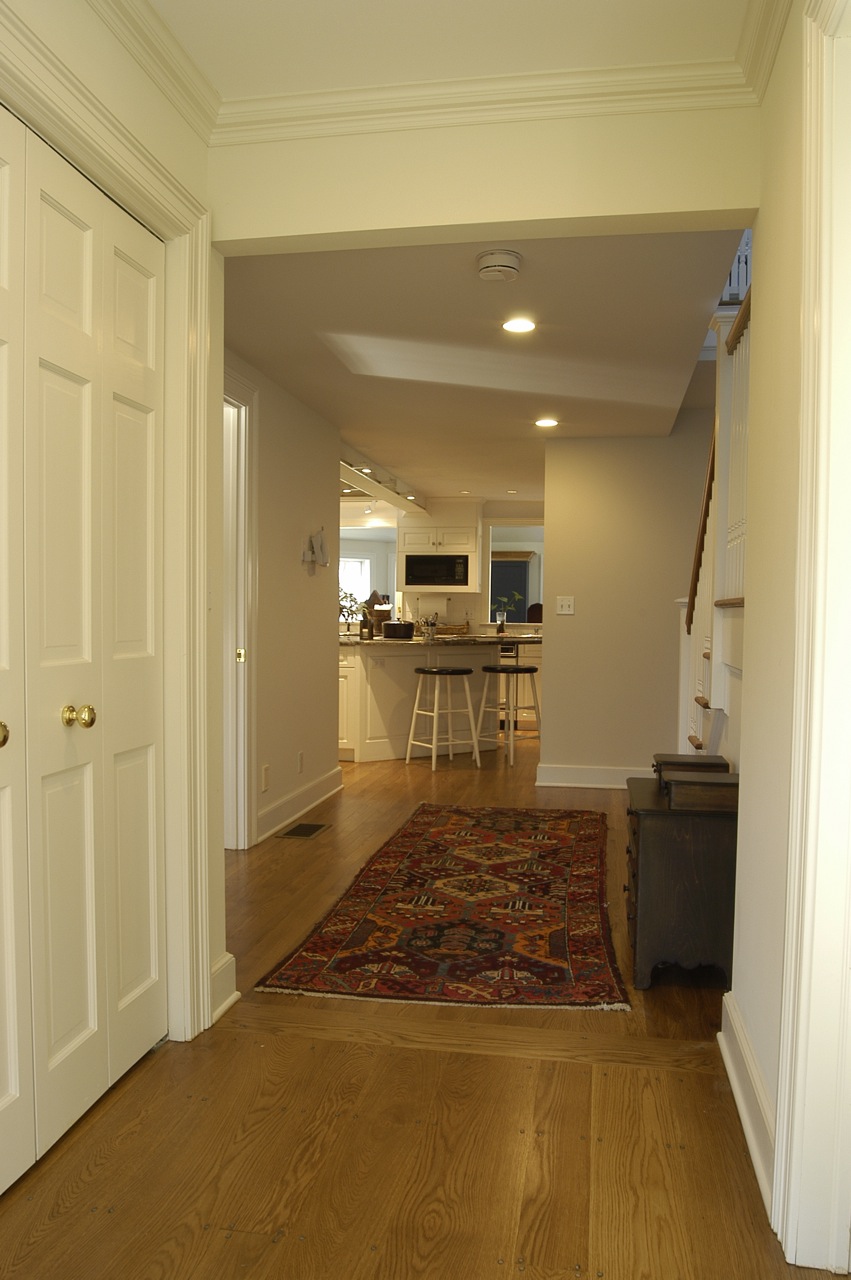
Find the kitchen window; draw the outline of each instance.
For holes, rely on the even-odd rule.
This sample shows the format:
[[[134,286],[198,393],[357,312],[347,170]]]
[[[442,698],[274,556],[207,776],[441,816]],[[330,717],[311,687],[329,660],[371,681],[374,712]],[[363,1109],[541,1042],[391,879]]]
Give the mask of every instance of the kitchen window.
[[[341,557],[339,563],[339,582],[341,591],[350,593],[359,601],[366,601],[371,593],[371,564],[369,559]]]

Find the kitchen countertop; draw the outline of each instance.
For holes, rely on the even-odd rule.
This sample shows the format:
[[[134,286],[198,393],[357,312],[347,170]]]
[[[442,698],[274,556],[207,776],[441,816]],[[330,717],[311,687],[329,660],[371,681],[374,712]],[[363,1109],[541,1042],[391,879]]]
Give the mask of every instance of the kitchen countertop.
[[[377,637],[372,640],[362,640],[359,635],[342,633],[338,638],[341,646],[396,646],[407,647],[477,645],[486,645],[514,643],[531,644],[541,644],[543,639],[542,635],[509,633],[499,635],[493,634],[477,634],[436,636],[432,639],[416,636],[409,640],[402,639]]]

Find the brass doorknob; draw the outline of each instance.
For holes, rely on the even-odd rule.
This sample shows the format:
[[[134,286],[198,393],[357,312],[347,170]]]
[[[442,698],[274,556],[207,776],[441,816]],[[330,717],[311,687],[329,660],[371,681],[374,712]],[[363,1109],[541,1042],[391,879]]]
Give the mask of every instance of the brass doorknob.
[[[61,717],[64,726],[69,727],[76,723],[82,728],[89,728],[93,726],[96,720],[96,712],[93,706],[86,704],[77,709],[72,705],[67,705],[62,708]]]
[[[10,732],[5,722],[0,721],[0,748],[4,747],[9,740]]]

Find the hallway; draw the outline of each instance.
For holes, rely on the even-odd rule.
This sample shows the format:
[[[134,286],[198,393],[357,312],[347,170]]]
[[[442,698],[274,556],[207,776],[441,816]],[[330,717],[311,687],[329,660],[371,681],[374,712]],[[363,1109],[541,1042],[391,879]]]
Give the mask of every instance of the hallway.
[[[534,788],[537,743],[522,743],[512,771],[492,752],[479,772],[464,756],[432,773],[428,761],[344,766],[345,790],[304,816],[328,827],[310,840],[267,840],[246,853],[228,853],[228,946],[237,957],[241,1000],[209,1032],[189,1044],[166,1043],[143,1059],[0,1203],[0,1276],[44,1280],[280,1278],[284,1280],[504,1280],[514,1275],[543,1280],[813,1280],[828,1273],[788,1266],[768,1225],[715,1040],[722,993],[718,987],[670,972],[646,992],[629,991],[632,1011],[468,1009],[254,994],[253,983],[294,945],[345,889],[362,863],[421,802],[607,809],[609,828],[609,896],[616,952],[627,985],[631,976],[622,891],[626,837],[625,793]]]

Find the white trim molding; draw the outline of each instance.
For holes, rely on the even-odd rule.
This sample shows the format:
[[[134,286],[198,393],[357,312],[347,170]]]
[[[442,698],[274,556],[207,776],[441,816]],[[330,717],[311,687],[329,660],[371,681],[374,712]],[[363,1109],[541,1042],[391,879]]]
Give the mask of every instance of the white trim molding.
[[[267,808],[260,810],[258,817],[258,841],[262,841],[291,824],[318,804],[341,790],[343,786],[342,768],[338,765],[323,776],[318,778],[305,787],[299,789],[280,799]]]
[[[851,379],[845,347],[851,310],[851,247],[847,233],[847,210],[851,194],[851,150],[846,122],[851,111],[851,41],[835,34],[848,31],[850,0],[816,0],[805,10],[804,239],[802,322],[802,368],[797,625],[786,928],[776,1147],[771,1216],[789,1262],[846,1273],[851,1229],[851,809],[848,796],[851,749],[847,734],[847,707],[851,701],[851,672],[847,657],[851,639],[851,600],[847,588],[847,566],[851,551],[851,512],[847,500],[851,447],[847,426],[851,410]]]
[[[535,785],[542,787],[580,787],[596,789],[626,789],[626,779],[632,777],[653,777],[652,770],[644,766],[585,766],[551,765],[542,763],[538,765]]]
[[[386,85],[323,92],[223,100],[146,0],[87,0],[93,10],[196,133],[213,147],[329,136],[622,113],[651,112],[759,105],[771,71],[792,0],[750,0],[735,58],[723,61],[557,71],[525,75]]]
[[[170,103],[203,141],[208,143],[213,131],[221,103],[219,95],[146,0],[87,0],[88,4],[135,60],[152,83],[156,84]]]
[[[747,1033],[744,1021],[733,994],[729,992],[725,995],[722,1007],[722,1028],[717,1038],[727,1074],[732,1090],[761,1193],[766,1206],[766,1211],[770,1209],[775,1149],[775,1126],[773,1109],[763,1082]]]
[[[559,72],[453,81],[377,86],[371,88],[224,100],[210,141],[214,147],[330,136],[538,120],[581,116],[758,105],[758,97],[736,62],[723,62]]]

